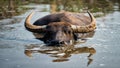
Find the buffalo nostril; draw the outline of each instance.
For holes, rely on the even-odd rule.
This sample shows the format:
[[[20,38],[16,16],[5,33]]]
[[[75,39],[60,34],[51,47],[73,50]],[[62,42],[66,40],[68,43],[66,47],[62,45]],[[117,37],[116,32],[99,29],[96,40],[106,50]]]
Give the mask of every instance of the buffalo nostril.
[[[54,41],[49,41],[49,45],[60,45],[64,44],[64,41],[52,40]]]
[[[62,42],[59,42],[59,44],[64,44],[64,41],[60,41]]]

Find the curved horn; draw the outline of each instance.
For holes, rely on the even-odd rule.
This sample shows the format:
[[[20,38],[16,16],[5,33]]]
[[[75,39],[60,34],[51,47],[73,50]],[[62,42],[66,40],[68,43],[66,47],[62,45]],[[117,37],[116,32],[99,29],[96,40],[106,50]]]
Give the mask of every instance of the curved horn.
[[[46,25],[42,26],[39,26],[31,24],[31,22],[30,22],[32,15],[33,17],[34,12],[33,12],[29,15],[28,16],[25,21],[25,26],[27,30],[34,32],[39,32],[43,30],[45,27],[46,29]]]
[[[94,31],[96,28],[96,21],[93,15],[88,11],[87,12],[89,15],[91,19],[91,23],[90,24],[85,26],[81,26],[71,25],[71,29],[72,28],[74,32],[79,33],[79,32],[84,33]]]

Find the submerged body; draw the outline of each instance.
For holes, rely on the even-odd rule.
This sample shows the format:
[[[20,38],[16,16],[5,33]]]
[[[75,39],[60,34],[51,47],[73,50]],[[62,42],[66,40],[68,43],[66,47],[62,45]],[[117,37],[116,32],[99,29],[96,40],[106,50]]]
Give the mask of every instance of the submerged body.
[[[45,34],[44,37],[41,38],[44,42],[50,45],[61,45],[63,44],[68,45],[72,45],[74,42],[75,41],[77,40],[77,37],[75,33],[85,33],[89,32],[94,31],[96,27],[96,23],[95,19],[91,13],[89,12],[88,11],[89,16],[84,16],[86,15],[78,13],[66,12],[59,12],[61,13],[51,14],[46,16],[37,20],[38,21],[35,21],[33,25],[30,22],[31,16],[32,18],[33,13],[30,14],[27,18],[25,24],[26,29],[33,32],[37,33],[41,33],[41,32]]]

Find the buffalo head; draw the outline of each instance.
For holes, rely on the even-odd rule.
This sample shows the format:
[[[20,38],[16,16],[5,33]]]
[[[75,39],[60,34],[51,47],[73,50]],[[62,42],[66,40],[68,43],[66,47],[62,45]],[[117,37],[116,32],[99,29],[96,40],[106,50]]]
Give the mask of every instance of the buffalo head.
[[[75,33],[82,33],[94,31],[95,27],[96,27],[95,20],[92,14],[89,11],[88,13],[90,17],[91,18],[85,17],[88,18],[88,20],[89,24],[83,25],[76,25],[74,24],[78,24],[82,22],[83,23],[87,21],[87,19],[85,21],[82,17],[82,20],[81,18],[77,18],[81,15],[73,14],[73,16],[66,16],[72,14],[71,13],[69,14],[68,12],[67,15],[65,15],[66,13],[60,13],[46,16],[38,20],[33,24],[30,23],[31,18],[33,14],[33,12],[26,18],[25,25],[26,29],[33,32],[37,33],[41,33],[41,32],[45,34],[43,38],[42,39],[43,41],[49,45],[64,45],[62,44],[68,45],[72,45],[77,39],[77,37]],[[73,18],[74,21],[76,18],[77,23],[72,21],[73,20],[69,18]]]
[[[47,32],[44,37],[45,41],[44,39],[45,43],[52,44],[52,45],[57,44],[62,45],[60,44],[72,45],[73,43],[76,39],[76,37],[70,25],[70,24],[63,22],[56,22],[52,23],[48,25],[47,24],[46,31]]]

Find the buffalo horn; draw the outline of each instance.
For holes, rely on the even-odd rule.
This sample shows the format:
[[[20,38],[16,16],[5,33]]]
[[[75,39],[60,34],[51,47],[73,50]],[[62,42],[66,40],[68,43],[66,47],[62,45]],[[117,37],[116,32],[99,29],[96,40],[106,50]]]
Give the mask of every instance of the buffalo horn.
[[[88,11],[87,11],[90,17],[91,21],[92,22],[88,25],[83,26],[71,25],[71,29],[72,28],[74,32],[79,33],[84,33],[94,31],[96,28],[96,21],[93,15]]]
[[[25,21],[25,26],[27,30],[34,32],[40,32],[40,31],[45,29],[46,27],[46,25],[40,26],[34,25],[30,23],[32,22],[30,22],[32,15],[33,17],[34,12],[33,12],[29,15],[28,16]]]

